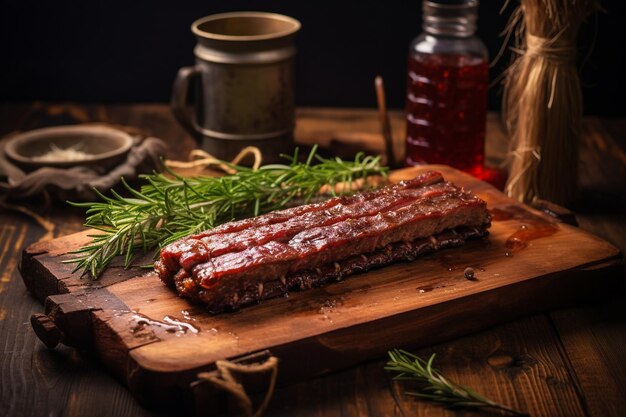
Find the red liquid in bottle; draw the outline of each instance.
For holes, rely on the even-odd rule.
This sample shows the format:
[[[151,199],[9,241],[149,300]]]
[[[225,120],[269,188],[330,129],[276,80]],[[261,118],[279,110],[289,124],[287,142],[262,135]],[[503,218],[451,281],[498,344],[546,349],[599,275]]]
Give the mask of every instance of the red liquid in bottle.
[[[484,148],[487,106],[488,62],[481,58],[453,55],[414,55],[409,58],[406,109],[407,124],[406,165],[412,166],[427,163],[446,164],[479,177],[483,175]]]

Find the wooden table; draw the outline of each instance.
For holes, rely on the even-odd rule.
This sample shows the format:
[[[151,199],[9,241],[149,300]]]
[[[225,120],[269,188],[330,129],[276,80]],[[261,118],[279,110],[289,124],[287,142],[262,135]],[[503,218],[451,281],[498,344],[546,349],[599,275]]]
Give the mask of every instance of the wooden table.
[[[446,343],[425,348],[418,353],[424,356],[436,351],[438,367],[453,380],[469,386],[495,400],[529,412],[532,416],[625,416],[626,411],[626,293],[622,288],[610,297],[591,301],[587,304],[528,317]],[[87,353],[62,346],[50,351],[37,339],[29,324],[29,315],[42,311],[42,306],[27,293],[17,270],[17,262],[24,247],[46,236],[59,236],[81,230],[82,213],[62,205],[47,207],[39,222],[17,211],[0,207],[0,343],[4,345],[0,362],[0,416],[150,416],[156,413],[145,409]],[[478,415],[482,413],[453,412],[404,395],[402,386],[392,381],[383,370],[385,359],[380,359],[348,370],[276,390],[267,416],[426,416]],[[626,118],[610,120],[591,117],[586,119],[581,156],[581,199],[574,207],[580,227],[609,240],[626,253]],[[170,144],[169,157],[183,158],[195,144],[174,121],[167,106],[162,104],[86,105],[30,103],[0,105],[0,135],[51,125],[86,122],[103,122],[135,127],[144,133],[162,138]],[[298,113],[297,142],[308,145],[318,143],[333,153],[348,154],[362,146],[374,152],[383,150],[376,111],[357,109],[300,109]],[[490,115],[488,126],[487,154],[490,164],[499,163],[506,151],[506,143],[496,115]],[[403,131],[402,114],[392,113],[392,123],[399,150]]]

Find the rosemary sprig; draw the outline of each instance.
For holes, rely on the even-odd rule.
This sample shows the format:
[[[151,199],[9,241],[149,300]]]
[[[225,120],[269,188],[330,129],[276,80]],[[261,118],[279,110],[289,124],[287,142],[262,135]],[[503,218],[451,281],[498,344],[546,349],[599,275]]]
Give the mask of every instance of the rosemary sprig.
[[[146,253],[181,237],[208,229],[232,219],[255,215],[284,207],[296,200],[306,202],[319,194],[322,187],[327,185],[331,194],[354,192],[355,180],[374,175],[386,175],[386,168],[380,166],[380,158],[357,154],[354,161],[344,161],[338,158],[326,159],[317,155],[315,146],[304,163],[299,162],[297,149],[293,156],[283,156],[288,160],[288,164],[265,165],[257,170],[229,164],[237,172],[221,177],[199,177],[185,178],[170,172],[170,176],[155,174],[141,176],[145,183],[138,192],[122,181],[130,197],[125,197],[111,190],[111,197],[98,193],[101,201],[85,203],[69,203],[75,206],[85,208],[87,216],[85,225],[99,231],[91,236],[92,243],[72,253],[80,255],[65,262],[76,264],[75,272],[79,270],[95,279],[99,277],[116,256],[124,256],[124,267],[129,267],[137,253]],[[339,184],[343,185],[338,191],[334,188]]]
[[[420,383],[420,392],[406,391],[407,395],[423,398],[441,404],[447,408],[466,408],[481,409],[488,408],[500,410],[518,416],[528,416],[528,414],[520,412],[505,405],[494,402],[466,387],[451,381],[442,375],[433,365],[435,354],[431,355],[427,361],[409,352],[398,348],[388,352],[389,360],[385,366],[385,370],[397,372],[393,380],[406,380]]]

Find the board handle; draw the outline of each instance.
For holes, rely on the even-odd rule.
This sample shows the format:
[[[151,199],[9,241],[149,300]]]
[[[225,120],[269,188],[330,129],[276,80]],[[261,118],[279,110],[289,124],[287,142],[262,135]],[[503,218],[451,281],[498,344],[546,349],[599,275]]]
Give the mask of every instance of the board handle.
[[[190,384],[195,403],[196,415],[215,416],[225,413],[229,415],[234,412],[246,417],[258,417],[262,415],[270,401],[275,388],[278,371],[278,359],[266,350],[232,360],[218,360],[215,364],[216,369],[209,372],[202,372],[197,374],[198,379]],[[250,393],[264,392],[266,392],[255,410]]]
[[[44,308],[45,314],[38,313],[31,316],[31,325],[37,336],[48,348],[52,349],[60,343],[70,346],[83,349],[88,349],[91,345],[92,337],[92,327],[91,312],[93,309],[78,301],[74,295],[70,294],[60,294],[47,297],[44,304]]]

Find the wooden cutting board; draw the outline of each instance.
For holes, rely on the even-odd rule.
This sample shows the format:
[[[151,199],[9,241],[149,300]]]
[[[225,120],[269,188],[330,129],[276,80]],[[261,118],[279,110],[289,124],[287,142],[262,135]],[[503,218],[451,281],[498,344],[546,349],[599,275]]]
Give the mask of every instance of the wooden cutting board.
[[[232,313],[212,315],[180,298],[162,284],[154,272],[137,268],[125,270],[118,263],[108,270],[99,281],[91,281],[71,272],[72,266],[60,262],[71,257],[67,253],[89,242],[85,232],[35,244],[25,250],[21,264],[21,272],[28,289],[46,305],[46,315],[33,318],[34,327],[42,339],[53,345],[59,340],[65,344],[94,350],[105,365],[123,381],[144,404],[155,407],[196,401],[206,397],[199,391],[198,372],[214,370],[217,360],[245,358],[261,360],[270,353],[279,359],[279,383],[286,383],[349,366],[371,358],[382,357],[388,349],[396,347],[412,348],[439,342],[527,314],[581,301],[620,282],[622,270],[622,256],[617,248],[603,240],[512,200],[488,184],[446,166],[428,166],[394,171],[390,178],[394,182],[410,178],[427,169],[440,170],[446,179],[462,185],[486,200],[494,218],[488,240],[468,242],[464,247],[443,250],[408,263],[401,263],[352,277],[325,287],[298,292]],[[468,266],[474,270],[474,279],[468,279],[463,272]]]

